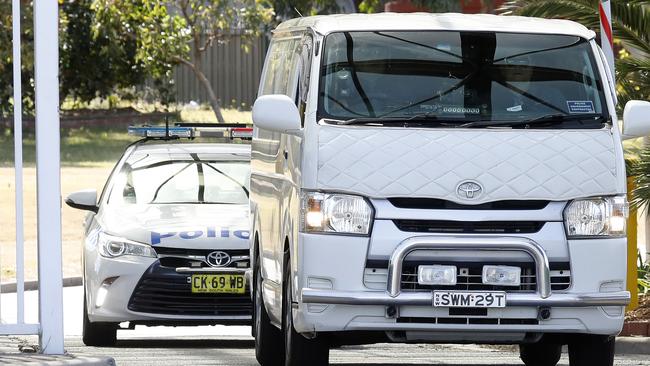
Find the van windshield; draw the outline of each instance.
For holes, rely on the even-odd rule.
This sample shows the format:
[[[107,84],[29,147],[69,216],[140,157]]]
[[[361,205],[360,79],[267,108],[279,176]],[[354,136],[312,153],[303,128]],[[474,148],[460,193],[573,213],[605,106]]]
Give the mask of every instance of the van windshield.
[[[318,117],[329,123],[345,124],[408,121],[439,127],[487,127],[501,124],[514,126],[519,122],[539,122],[540,127],[565,128],[602,128],[607,121],[602,81],[596,68],[590,43],[578,36],[480,32],[436,31],[377,31],[373,32],[336,32],[326,37],[320,75]]]

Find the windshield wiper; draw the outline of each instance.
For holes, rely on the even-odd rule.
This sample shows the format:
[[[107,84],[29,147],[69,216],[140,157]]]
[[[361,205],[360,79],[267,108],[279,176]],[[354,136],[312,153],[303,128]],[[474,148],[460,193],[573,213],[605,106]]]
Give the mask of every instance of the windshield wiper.
[[[410,122],[425,122],[433,121],[440,125],[452,125],[446,121],[441,121],[437,115],[426,113],[420,114],[390,117],[359,117],[346,120],[332,120],[338,125],[372,124],[373,123],[385,125],[389,124],[394,125],[402,125],[407,124]]]
[[[458,128],[489,127],[504,127],[525,126],[539,124],[552,124],[561,123],[569,121],[576,121],[582,123],[591,123],[606,119],[602,114],[585,114],[575,115],[561,114],[557,114],[550,114],[523,120],[502,121],[482,120],[470,122],[457,125]]]

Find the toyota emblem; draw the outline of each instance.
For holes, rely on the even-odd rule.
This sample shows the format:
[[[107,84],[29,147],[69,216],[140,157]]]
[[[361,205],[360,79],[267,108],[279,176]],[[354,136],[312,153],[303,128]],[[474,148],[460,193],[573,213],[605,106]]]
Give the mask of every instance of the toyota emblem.
[[[206,258],[206,262],[212,267],[224,267],[231,263],[231,259],[230,255],[222,251],[215,251],[210,253],[209,253]]]
[[[472,181],[464,181],[458,185],[457,190],[457,194],[460,198],[465,199],[474,199],[478,198],[481,194],[483,190],[482,186],[476,182]]]

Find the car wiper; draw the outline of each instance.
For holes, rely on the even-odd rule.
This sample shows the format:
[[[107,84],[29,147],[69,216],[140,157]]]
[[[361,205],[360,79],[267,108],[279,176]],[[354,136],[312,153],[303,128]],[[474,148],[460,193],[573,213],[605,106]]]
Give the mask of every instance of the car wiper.
[[[581,123],[590,123],[606,119],[602,114],[589,114],[571,115],[558,113],[556,114],[549,114],[529,119],[504,121],[482,120],[469,122],[457,125],[458,128],[489,127],[503,127],[524,126],[540,124],[550,124],[561,123],[569,121],[577,121]]]
[[[359,117],[346,120],[332,120],[338,125],[374,124],[373,123],[385,125],[391,124],[392,125],[400,125],[407,124],[410,122],[428,122],[433,121],[440,125],[455,125],[455,124],[440,120],[438,116],[426,113],[421,114],[409,115],[395,117]]]

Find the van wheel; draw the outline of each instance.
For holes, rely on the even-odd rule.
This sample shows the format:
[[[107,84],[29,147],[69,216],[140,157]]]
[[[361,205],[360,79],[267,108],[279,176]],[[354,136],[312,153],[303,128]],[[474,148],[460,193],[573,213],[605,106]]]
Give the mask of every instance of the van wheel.
[[[317,366],[329,365],[329,346],[322,338],[308,339],[297,333],[293,325],[292,306],[292,282],[290,276],[290,264],[286,261],[285,270],[283,292],[283,326],[285,349],[285,366],[300,366],[304,365]]]
[[[86,293],[84,288],[83,320],[82,331],[82,341],[87,346],[105,347],[114,346],[116,342],[117,324],[113,323],[96,322],[94,323],[90,322],[88,317]]]
[[[615,346],[615,337],[599,335],[581,335],[575,337],[569,344],[569,360],[571,366],[612,366],[614,362]]]
[[[255,332],[255,352],[257,361],[263,366],[282,366],[284,359],[283,360],[284,353],[281,331],[271,324],[267,311],[266,311],[262,296],[262,279],[260,266],[256,265],[254,276],[254,302],[253,317]]]
[[[560,361],[562,346],[557,344],[541,343],[534,343],[532,344],[522,344],[519,346],[520,350],[520,357],[526,366],[555,366]]]

